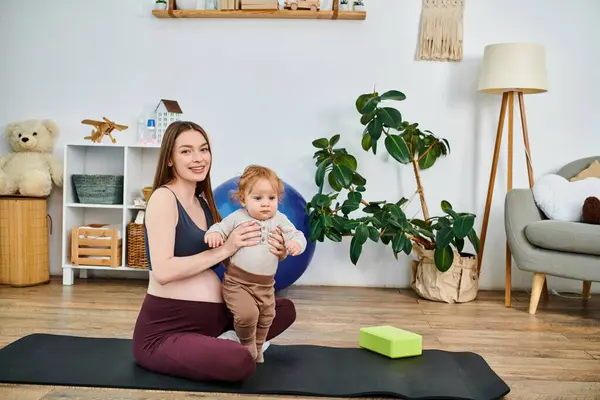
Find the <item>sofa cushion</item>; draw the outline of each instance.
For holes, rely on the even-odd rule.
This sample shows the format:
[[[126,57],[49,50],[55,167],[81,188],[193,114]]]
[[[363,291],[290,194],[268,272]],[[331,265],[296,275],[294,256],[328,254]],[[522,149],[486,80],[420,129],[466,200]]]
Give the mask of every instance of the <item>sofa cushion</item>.
[[[579,172],[576,176],[572,177],[569,179],[571,182],[579,180],[581,180],[589,178],[600,178],[600,163],[598,160],[594,160],[591,165]]]
[[[571,182],[562,176],[555,174],[546,174],[539,178],[534,185],[532,190],[535,203],[548,219],[555,220],[575,222],[580,222],[582,218],[582,208],[586,198],[593,196],[600,198],[600,178],[596,178],[590,177],[586,179],[578,180]]]
[[[600,255],[600,225],[596,225],[577,222],[572,222],[552,220],[542,220],[531,223],[525,227],[525,234],[528,240],[535,245],[547,249],[568,252],[580,253],[594,255]]]

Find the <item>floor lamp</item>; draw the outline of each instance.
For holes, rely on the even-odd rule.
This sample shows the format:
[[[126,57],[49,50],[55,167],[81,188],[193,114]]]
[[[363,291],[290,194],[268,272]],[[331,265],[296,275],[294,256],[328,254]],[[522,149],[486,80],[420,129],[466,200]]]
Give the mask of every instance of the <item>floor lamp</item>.
[[[479,81],[478,91],[493,94],[502,94],[502,99],[490,175],[478,257],[478,272],[480,272],[483,256],[490,211],[501,144],[505,118],[508,110],[508,158],[507,191],[512,189],[513,167],[513,133],[514,99],[516,95],[518,100],[529,182],[530,189],[534,184],[531,155],[529,143],[524,101],[524,94],[532,94],[543,93],[547,91],[547,73],[544,47],[538,44],[524,43],[502,43],[485,46],[482,65]],[[506,242],[506,264],[505,307],[511,307],[511,253]],[[547,287],[545,281],[543,293],[547,296]]]

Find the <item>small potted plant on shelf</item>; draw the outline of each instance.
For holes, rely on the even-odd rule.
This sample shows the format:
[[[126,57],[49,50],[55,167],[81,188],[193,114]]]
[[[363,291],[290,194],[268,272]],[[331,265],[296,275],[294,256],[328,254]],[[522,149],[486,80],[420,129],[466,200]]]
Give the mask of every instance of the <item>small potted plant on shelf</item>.
[[[350,4],[349,5],[349,0],[340,0],[340,10],[343,11],[351,11]]]
[[[166,0],[156,0],[154,5],[154,9],[157,10],[166,10],[167,6],[167,4]]]
[[[364,11],[365,9],[364,3],[363,0],[355,0],[353,4],[354,8],[354,11]]]
[[[474,227],[475,216],[471,213],[456,211],[446,199],[441,202],[442,215],[430,217],[421,178],[421,171],[431,168],[441,156],[445,156],[451,151],[447,140],[436,136],[428,130],[420,130],[419,124],[406,121],[396,108],[381,105],[388,101],[403,101],[406,97],[401,91],[391,90],[381,94],[377,92],[362,94],[354,102],[364,129],[361,142],[362,149],[375,155],[382,139],[385,151],[398,163],[412,167],[416,183],[416,190],[409,199],[369,200],[365,196],[367,180],[359,173],[357,159],[342,146],[337,146],[341,138],[338,133],[330,138],[320,138],[311,142],[316,149],[314,156],[316,166],[315,181],[318,191],[307,204],[306,210],[311,228],[309,240],[322,242],[326,239],[335,242],[342,242],[344,236],[351,237],[349,253],[351,262],[356,265],[367,240],[390,245],[395,259],[401,253],[408,255],[415,253],[417,260],[413,260],[411,286],[421,297],[450,303],[471,301],[477,295],[479,274],[476,255],[479,250],[479,239]],[[417,195],[420,201],[422,218],[407,217],[405,209]],[[464,248],[467,240],[473,245],[475,254],[465,253]],[[332,189],[326,193],[325,185]],[[346,198],[342,199],[342,192],[346,193]],[[382,173],[379,178],[387,179]]]

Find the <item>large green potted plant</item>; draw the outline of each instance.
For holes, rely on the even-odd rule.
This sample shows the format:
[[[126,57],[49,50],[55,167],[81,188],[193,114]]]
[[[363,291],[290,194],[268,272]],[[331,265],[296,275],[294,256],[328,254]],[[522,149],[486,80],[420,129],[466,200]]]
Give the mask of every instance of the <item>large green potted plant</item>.
[[[362,94],[354,102],[364,129],[361,141],[362,150],[376,155],[382,142],[385,150],[398,163],[411,166],[414,173],[416,188],[415,195],[419,196],[423,218],[408,218],[404,209],[409,202],[408,198],[385,200],[366,200],[366,178],[360,174],[356,157],[339,145],[341,136],[336,134],[329,138],[320,138],[313,140],[315,165],[315,181],[318,191],[308,203],[306,208],[311,228],[309,240],[322,242],[326,239],[340,243],[345,236],[351,236],[349,257],[352,263],[356,265],[368,240],[390,246],[395,258],[401,253],[409,255],[414,252],[418,258],[413,262],[411,285],[420,296],[434,300],[449,302],[469,301],[476,297],[478,286],[478,276],[476,254],[479,250],[479,238],[474,228],[475,214],[455,211],[449,201],[441,201],[442,215],[430,217],[426,201],[420,171],[431,168],[439,158],[450,153],[449,141],[437,137],[428,130],[421,131],[418,124],[404,120],[400,111],[386,104],[390,101],[403,101],[406,97],[401,91],[391,90],[381,94],[377,92]],[[466,240],[474,246],[475,254],[463,252]]]

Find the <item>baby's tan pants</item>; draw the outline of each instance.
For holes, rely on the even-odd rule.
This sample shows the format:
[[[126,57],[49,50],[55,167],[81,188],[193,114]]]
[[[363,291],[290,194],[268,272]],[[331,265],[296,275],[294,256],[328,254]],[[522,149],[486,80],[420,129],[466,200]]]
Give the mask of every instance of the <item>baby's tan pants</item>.
[[[234,328],[238,337],[243,345],[251,345],[256,342],[257,349],[261,349],[275,315],[274,274],[269,276],[252,274],[240,268],[233,264],[229,264],[223,277],[223,295],[225,303],[233,314]]]

